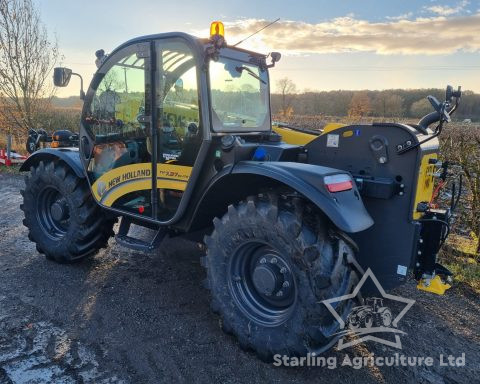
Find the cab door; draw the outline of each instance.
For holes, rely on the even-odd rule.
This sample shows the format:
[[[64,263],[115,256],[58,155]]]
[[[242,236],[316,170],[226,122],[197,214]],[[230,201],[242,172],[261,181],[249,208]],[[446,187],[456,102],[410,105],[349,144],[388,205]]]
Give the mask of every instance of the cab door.
[[[156,128],[157,126],[156,166],[154,171],[157,175],[154,186],[157,190],[157,208],[156,219],[164,222],[173,218],[177,211],[191,178],[193,168],[196,162],[203,140],[204,127],[200,116],[199,73],[197,66],[197,59],[192,48],[188,45],[187,41],[181,38],[158,39],[155,44],[155,106]]]
[[[152,89],[152,59],[153,43],[146,42],[131,45],[117,51],[108,57],[95,75],[87,95],[82,116],[80,155],[86,168],[93,195],[100,205],[120,212],[152,219],[155,217],[153,207],[155,198],[152,189],[154,177],[152,162],[155,156],[152,151],[152,102],[154,95]]]

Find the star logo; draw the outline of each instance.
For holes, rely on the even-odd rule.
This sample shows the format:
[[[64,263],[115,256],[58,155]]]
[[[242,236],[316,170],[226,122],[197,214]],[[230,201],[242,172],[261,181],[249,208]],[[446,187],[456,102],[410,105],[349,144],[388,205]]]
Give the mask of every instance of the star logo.
[[[353,346],[365,341],[372,341],[400,349],[402,348],[400,334],[405,335],[406,333],[398,329],[398,323],[413,305],[415,300],[387,294],[369,267],[351,294],[322,301],[338,322],[342,331],[336,333],[341,336],[337,348],[339,350]],[[381,297],[370,298],[366,300],[366,305],[359,306],[352,309],[346,321],[337,313],[332,304],[355,298],[369,277],[376,287]],[[399,302],[406,304],[402,311],[394,318],[392,312],[388,307],[383,305],[383,299]],[[393,333],[395,337],[395,341],[393,341],[372,335],[376,333]],[[351,341],[346,342],[344,336],[348,334],[352,334],[358,336]]]

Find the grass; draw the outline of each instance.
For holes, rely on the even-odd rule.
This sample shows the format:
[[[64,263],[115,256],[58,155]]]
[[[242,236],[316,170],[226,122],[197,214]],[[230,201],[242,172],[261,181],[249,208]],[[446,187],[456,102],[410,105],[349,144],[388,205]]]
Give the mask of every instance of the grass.
[[[478,240],[474,234],[472,233],[470,237],[462,236],[455,234],[450,234],[448,240],[449,245],[454,249],[459,252],[463,254],[468,256],[472,255],[474,258],[478,258],[479,255],[476,254],[477,244],[478,244]]]
[[[446,267],[450,269],[454,276],[454,281],[462,283],[473,289],[476,293],[480,294],[480,265],[478,261],[473,258],[469,257],[456,257],[452,258],[449,258],[449,260],[444,262]]]
[[[478,241],[474,235],[470,237],[461,236],[456,234],[450,234],[448,241],[440,257],[442,263],[453,272],[454,280],[463,284],[473,289],[476,293],[480,294],[480,256],[476,252]]]

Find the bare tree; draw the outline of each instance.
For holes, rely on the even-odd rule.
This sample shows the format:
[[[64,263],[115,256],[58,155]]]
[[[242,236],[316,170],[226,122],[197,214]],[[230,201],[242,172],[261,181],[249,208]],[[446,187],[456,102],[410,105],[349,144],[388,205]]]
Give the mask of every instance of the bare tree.
[[[0,0],[0,104],[4,104],[0,111],[0,115],[8,126],[10,132],[15,131],[19,133],[26,132],[28,128],[36,126],[38,113],[49,102],[53,92],[53,87],[49,86],[47,82],[52,69],[59,58],[58,44],[56,40],[50,40],[45,26],[41,21],[40,16],[31,0]]]
[[[292,103],[294,95],[296,92],[296,86],[290,78],[285,77],[277,81],[277,88],[280,93],[282,97],[282,105],[281,114],[286,116],[292,112]]]
[[[370,113],[371,109],[370,104],[370,99],[366,91],[360,91],[354,93],[351,100],[349,109],[348,114],[351,118],[357,119],[362,118],[366,116]]]

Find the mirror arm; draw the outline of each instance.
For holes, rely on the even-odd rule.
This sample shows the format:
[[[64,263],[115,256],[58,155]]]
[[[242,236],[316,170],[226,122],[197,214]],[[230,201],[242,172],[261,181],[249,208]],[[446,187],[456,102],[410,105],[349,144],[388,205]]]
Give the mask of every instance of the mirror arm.
[[[80,94],[80,99],[83,100],[85,99],[85,93],[83,87],[83,79],[81,75],[77,73],[72,72],[71,75],[74,75],[80,78],[80,83],[81,87]]]

